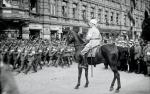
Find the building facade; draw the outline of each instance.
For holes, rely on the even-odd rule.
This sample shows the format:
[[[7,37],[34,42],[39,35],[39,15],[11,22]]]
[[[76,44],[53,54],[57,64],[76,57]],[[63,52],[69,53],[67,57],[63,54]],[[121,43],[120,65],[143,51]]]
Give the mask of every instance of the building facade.
[[[88,26],[87,21],[95,17],[98,21],[98,26],[101,32],[102,32],[106,35],[108,35],[118,33],[122,35],[124,34],[128,34],[130,31],[131,23],[127,15],[130,9],[130,0],[1,0],[0,3],[0,10],[1,14],[0,17],[1,31],[6,31],[8,32],[13,31],[18,34],[24,38],[34,37],[38,37],[46,39],[52,39],[57,37],[58,39],[62,38],[63,33],[71,29],[75,30],[76,31],[87,31]],[[134,18],[136,23],[133,30],[134,32],[130,33],[136,37],[140,36],[141,30],[141,25],[144,18],[144,12],[147,7],[149,10],[150,1],[148,0],[136,0],[136,4],[137,6],[134,12]]]

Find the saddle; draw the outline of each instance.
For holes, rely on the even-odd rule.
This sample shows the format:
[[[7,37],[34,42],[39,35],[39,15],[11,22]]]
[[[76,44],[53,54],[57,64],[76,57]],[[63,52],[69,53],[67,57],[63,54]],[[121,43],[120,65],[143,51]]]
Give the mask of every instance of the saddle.
[[[98,48],[102,47],[99,45],[97,46],[96,46],[90,49],[87,53],[87,57],[95,57],[96,55],[97,50],[100,50]]]

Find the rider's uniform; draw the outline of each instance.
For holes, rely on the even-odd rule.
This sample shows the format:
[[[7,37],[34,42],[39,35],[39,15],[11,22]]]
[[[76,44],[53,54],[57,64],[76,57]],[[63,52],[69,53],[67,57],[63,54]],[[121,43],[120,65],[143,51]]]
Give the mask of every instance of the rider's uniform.
[[[92,29],[91,27],[87,33],[86,40],[89,40],[89,43],[87,44],[86,45],[84,48],[81,52],[82,55],[84,55],[92,48],[96,46],[100,45],[100,43],[102,40],[102,39],[101,35],[99,31],[96,27],[97,26],[93,26]]]

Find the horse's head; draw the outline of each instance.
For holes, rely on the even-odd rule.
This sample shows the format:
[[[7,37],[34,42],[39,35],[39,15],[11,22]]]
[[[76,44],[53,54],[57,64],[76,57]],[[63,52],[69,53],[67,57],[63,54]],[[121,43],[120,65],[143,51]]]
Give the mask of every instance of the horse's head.
[[[84,41],[83,41],[81,36],[76,32],[72,30],[68,31],[66,40],[67,40],[68,45],[69,44],[73,43],[77,44],[81,45],[79,44],[84,44]]]
[[[67,34],[66,38],[67,44],[71,44],[71,43],[75,42],[75,38],[72,33],[72,31],[68,31]]]
[[[149,38],[150,34],[150,17],[147,10],[146,12],[145,10],[145,18],[142,24],[142,31],[141,38],[146,41],[150,41],[150,36]]]

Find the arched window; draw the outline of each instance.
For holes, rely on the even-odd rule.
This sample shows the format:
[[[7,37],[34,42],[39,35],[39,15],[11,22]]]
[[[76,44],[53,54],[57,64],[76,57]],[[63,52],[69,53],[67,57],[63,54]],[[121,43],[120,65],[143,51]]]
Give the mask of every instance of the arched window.
[[[30,10],[35,13],[39,12],[38,11],[37,0],[30,0]]]

